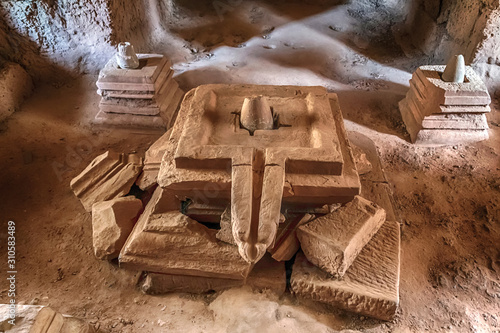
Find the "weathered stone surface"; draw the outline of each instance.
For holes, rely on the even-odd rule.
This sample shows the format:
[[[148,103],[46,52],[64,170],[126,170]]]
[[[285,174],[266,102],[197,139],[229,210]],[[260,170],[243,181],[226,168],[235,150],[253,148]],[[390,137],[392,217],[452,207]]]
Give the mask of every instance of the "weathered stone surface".
[[[143,170],[136,183],[143,191],[151,187],[158,182],[157,181],[158,174],[163,156],[166,152],[172,131],[171,127],[166,133],[162,135],[159,139],[152,144],[145,154],[144,165]]]
[[[277,261],[286,261],[291,259],[300,248],[300,244],[296,234],[298,227],[310,221],[316,217],[311,214],[297,214],[284,221],[285,222],[279,225],[275,245],[267,251],[272,255],[273,259]]]
[[[385,220],[386,214],[383,208],[357,195],[353,201],[333,212],[324,216],[318,218],[298,228],[297,235],[302,249],[308,260],[322,269],[336,277],[342,277],[353,262],[358,254],[378,230]]]
[[[142,201],[132,196],[129,196],[96,203],[92,207],[92,218],[93,242],[94,252],[97,258],[111,260],[117,258],[125,242],[132,230],[143,207]]]
[[[142,158],[135,154],[121,154],[108,151],[107,152],[95,158],[79,175],[72,179],[70,185],[74,193],[80,200],[87,211],[90,212],[94,203],[108,200],[120,197],[126,195],[136,180],[142,169]]]
[[[183,275],[178,275],[155,273],[148,273],[141,285],[141,290],[148,294],[161,294],[173,292],[182,292],[199,294],[211,291],[218,291],[234,287],[241,286],[244,284],[244,280],[195,276]]]
[[[367,245],[362,250],[342,279],[335,279],[308,261],[304,254],[299,253],[296,257],[291,276],[291,288],[294,294],[332,305],[346,310],[384,320],[391,320],[395,315],[399,302],[400,239],[399,223],[392,221],[387,221]]]
[[[180,204],[179,200],[168,190],[157,188],[153,196],[149,202],[122,250],[119,257],[120,265],[134,269],[177,275],[184,275],[234,279],[241,280],[247,276],[252,266],[241,258],[236,246],[220,242],[215,237],[216,230],[210,229],[179,212]]]
[[[280,263],[272,259],[269,255],[265,255],[254,267],[246,280],[240,280],[220,278],[211,278],[196,276],[149,273],[141,284],[141,288],[145,293],[152,294],[159,294],[175,292],[202,293],[212,291],[217,291],[239,286],[246,284],[259,291],[266,289],[271,290],[281,296],[286,291],[286,273],[284,263]]]

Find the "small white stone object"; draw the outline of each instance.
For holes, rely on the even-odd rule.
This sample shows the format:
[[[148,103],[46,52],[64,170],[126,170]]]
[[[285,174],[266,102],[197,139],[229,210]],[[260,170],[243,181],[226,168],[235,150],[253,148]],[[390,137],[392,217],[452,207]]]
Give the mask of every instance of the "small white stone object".
[[[139,60],[135,52],[132,44],[128,42],[122,42],[118,44],[118,51],[116,55],[116,59],[119,67],[123,69],[137,69],[139,66]]]
[[[456,55],[449,60],[444,71],[442,75],[442,80],[446,82],[463,83],[465,78],[465,63],[463,55],[459,54],[461,55]]]
[[[265,96],[253,96],[253,97],[245,98],[241,111],[241,115],[240,120],[241,125],[252,133],[256,130],[273,130],[273,116],[272,111]]]

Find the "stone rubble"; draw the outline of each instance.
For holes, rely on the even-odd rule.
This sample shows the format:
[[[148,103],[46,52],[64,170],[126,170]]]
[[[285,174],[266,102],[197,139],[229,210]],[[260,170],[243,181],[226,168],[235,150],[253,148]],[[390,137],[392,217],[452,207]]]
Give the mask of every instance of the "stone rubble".
[[[331,213],[316,219],[298,228],[297,234],[302,250],[309,261],[335,277],[342,277],[364,247],[370,240],[384,222],[386,217],[385,210],[377,205],[357,195],[351,202]]]
[[[446,66],[436,65],[438,66],[421,66],[413,74],[410,84],[410,88],[405,99],[399,102],[399,107],[402,117],[413,143],[421,145],[451,145],[488,139],[488,124],[485,114],[491,111],[489,105],[491,101],[487,88],[480,78],[470,66],[465,66],[465,79],[464,83],[446,82],[440,78]]]
[[[287,282],[285,263],[296,257],[292,272],[292,289],[295,294],[338,306],[347,310],[387,320],[391,318],[398,304],[399,272],[399,225],[395,222],[385,222],[387,213],[391,221],[396,219],[388,186],[373,141],[355,133],[349,133],[360,144],[354,157],[343,123],[337,96],[317,87],[295,87],[206,85],[186,93],[175,124],[146,153],[145,162],[137,156],[107,152],[99,156],[79,175],[71,181],[71,187],[88,212],[92,207],[94,248],[99,259],[118,259],[120,267],[148,272],[140,287],[146,293],[186,292],[198,293],[246,285],[258,290],[270,289],[281,296],[286,290]],[[252,133],[241,127],[239,110],[246,97],[266,95],[273,113],[273,129],[256,129]],[[143,190],[142,201],[132,196],[126,197],[134,183]],[[302,122],[305,111],[317,114],[322,123]],[[374,200],[375,204],[359,196],[360,191]],[[149,76],[161,75],[153,70]],[[319,131],[311,135],[310,127]]]
[[[98,92],[102,97],[99,106],[100,111],[94,119],[94,123],[100,125],[134,128],[143,128],[157,130],[164,130],[170,128],[175,118],[176,112],[184,93],[173,78],[173,72],[170,61],[164,56],[160,54],[138,54],[139,64],[139,69],[123,69],[118,66],[116,57],[112,57],[100,72],[97,82]]]

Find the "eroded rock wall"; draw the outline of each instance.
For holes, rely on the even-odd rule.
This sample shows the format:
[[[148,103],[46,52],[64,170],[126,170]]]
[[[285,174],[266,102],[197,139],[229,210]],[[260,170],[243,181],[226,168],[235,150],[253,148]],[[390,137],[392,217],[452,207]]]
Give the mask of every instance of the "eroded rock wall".
[[[492,91],[498,88],[492,77],[500,73],[498,66],[500,59],[499,53],[500,47],[500,1],[496,0],[421,0],[420,2],[415,1],[406,22],[406,29],[410,36],[411,44],[430,58],[430,63],[441,64],[446,63],[449,58],[456,54],[463,54],[467,64],[472,64],[486,81]]]
[[[133,2],[122,0],[81,0],[77,1],[61,0],[32,1],[22,1],[0,2],[0,11],[3,18],[0,37],[7,41],[3,43],[10,46],[0,50],[0,55],[23,66],[35,79],[46,78],[54,78],[54,70],[58,73],[65,72],[69,74],[80,73],[94,73],[105,64],[109,57],[113,54],[116,43],[124,39],[131,39],[138,34],[144,13],[142,1]]]

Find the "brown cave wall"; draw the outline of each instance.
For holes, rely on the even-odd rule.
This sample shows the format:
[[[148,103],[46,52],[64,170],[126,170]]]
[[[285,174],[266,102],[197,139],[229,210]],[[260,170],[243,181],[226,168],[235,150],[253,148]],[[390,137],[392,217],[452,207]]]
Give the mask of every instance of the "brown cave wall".
[[[0,59],[20,64],[36,80],[43,78],[50,80],[61,73],[96,73],[114,52],[114,47],[119,41],[128,40],[136,46],[138,52],[163,52],[168,48],[167,35],[172,34],[177,22],[191,16],[195,20],[217,17],[213,1],[175,0],[140,0],[136,1],[120,0],[43,0],[34,2],[22,1],[0,1]],[[463,53],[468,63],[473,63],[481,74],[493,84],[493,78],[498,71],[500,4],[498,0],[416,0],[412,1],[398,0],[307,0],[304,4],[319,5],[327,10],[335,5],[347,5],[347,14],[357,19],[352,30],[371,42],[383,43],[393,38],[393,32],[402,29],[409,36],[408,40],[426,57],[422,62],[433,63],[444,63],[452,54]],[[216,2],[233,6],[241,0],[220,0]],[[263,1],[257,3],[277,5],[285,0]]]
[[[428,57],[430,63],[438,64],[445,63],[452,56],[456,54],[463,54],[467,64],[472,64],[493,91],[500,87],[494,78],[498,78],[500,61],[500,0],[422,0],[414,2],[407,19],[405,29],[410,38],[411,43]]]
[[[130,31],[134,31],[141,22],[137,17],[144,17],[141,6],[136,6],[134,2],[122,0],[93,0],[67,1],[46,0],[33,2],[23,1],[0,2],[0,14],[4,20],[0,28],[8,46],[0,51],[3,58],[21,65],[37,80],[43,78],[54,79],[54,75],[84,73],[95,73],[106,61],[114,51],[114,45],[120,40],[131,36]]]

